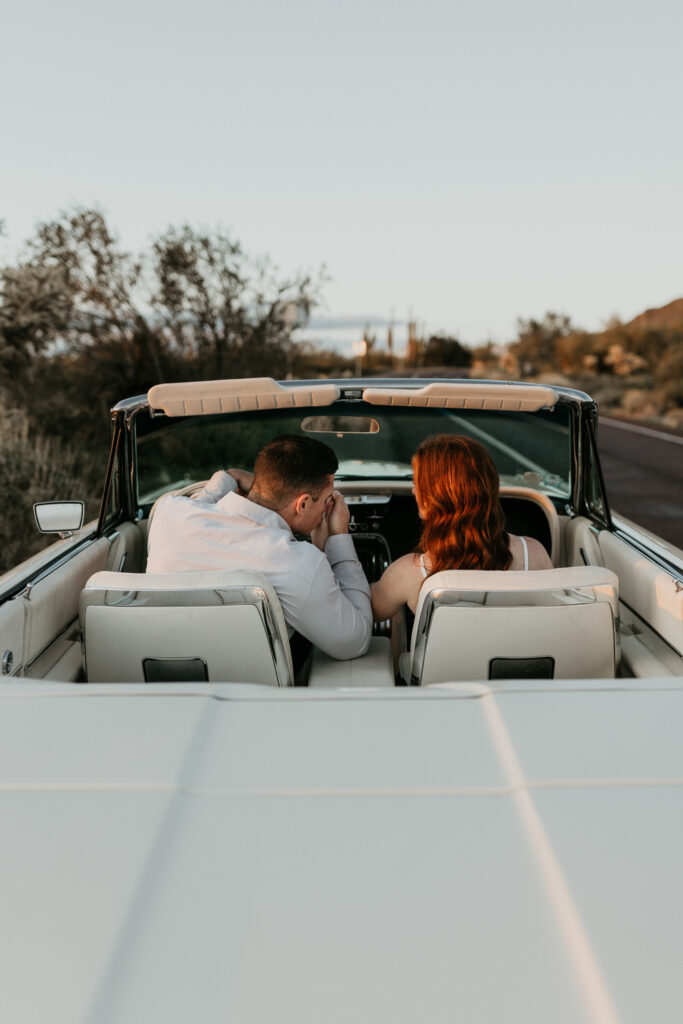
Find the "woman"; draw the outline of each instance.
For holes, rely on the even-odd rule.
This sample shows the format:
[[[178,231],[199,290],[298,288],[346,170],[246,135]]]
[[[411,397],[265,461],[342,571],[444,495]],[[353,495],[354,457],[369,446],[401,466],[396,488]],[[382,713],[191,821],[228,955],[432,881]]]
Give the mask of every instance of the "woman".
[[[414,481],[413,490],[423,527],[419,548],[393,562],[371,589],[374,620],[385,620],[394,615],[405,602],[414,613],[422,584],[427,577],[442,570],[502,570],[549,569],[553,566],[543,546],[536,539],[511,535],[505,532],[505,521],[499,498],[498,474],[491,458],[483,445],[467,437],[443,434],[424,440],[412,460]]]

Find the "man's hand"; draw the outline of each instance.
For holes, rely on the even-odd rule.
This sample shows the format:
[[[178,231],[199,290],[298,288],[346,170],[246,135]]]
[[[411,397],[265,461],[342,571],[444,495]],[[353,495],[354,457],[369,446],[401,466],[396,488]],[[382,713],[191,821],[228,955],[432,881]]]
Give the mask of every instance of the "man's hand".
[[[246,496],[248,495],[253,485],[254,475],[253,473],[242,469],[232,468],[226,471],[234,478],[238,485],[239,492]]]
[[[311,532],[310,537],[311,541],[319,550],[324,551],[325,545],[329,535],[329,528],[327,518],[325,514],[322,519],[318,527],[314,528]]]
[[[327,524],[330,536],[340,534],[348,533],[348,526],[350,518],[350,513],[342,494],[336,490],[332,494],[333,503],[328,510],[327,519]]]

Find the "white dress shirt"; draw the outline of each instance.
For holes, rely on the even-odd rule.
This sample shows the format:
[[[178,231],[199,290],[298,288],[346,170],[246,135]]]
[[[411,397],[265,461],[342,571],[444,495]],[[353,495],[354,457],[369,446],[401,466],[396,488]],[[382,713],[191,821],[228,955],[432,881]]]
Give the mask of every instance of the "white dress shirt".
[[[247,569],[261,573],[270,581],[277,593],[291,634],[296,630],[331,657],[343,660],[358,657],[367,652],[372,632],[372,617],[369,586],[356,554],[352,539],[347,533],[328,537],[324,553],[311,543],[296,540],[289,526],[280,515],[238,494],[236,480],[223,470],[214,474],[206,487],[192,496],[166,495],[158,501],[149,529],[147,573],[160,573],[230,569]]]

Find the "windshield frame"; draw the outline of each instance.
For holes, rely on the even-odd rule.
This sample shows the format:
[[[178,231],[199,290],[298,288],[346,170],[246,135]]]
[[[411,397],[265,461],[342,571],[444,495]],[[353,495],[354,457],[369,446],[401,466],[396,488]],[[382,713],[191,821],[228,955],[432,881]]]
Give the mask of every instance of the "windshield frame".
[[[562,486],[553,486],[552,482],[525,479],[523,475],[512,476],[501,473],[501,484],[530,486],[549,497],[561,510],[577,502],[577,470],[580,457],[577,441],[582,408],[585,398],[592,407],[590,399],[580,393],[565,395],[560,392],[554,409],[528,413],[494,411],[481,414],[487,417],[504,417],[508,423],[516,418],[527,426],[556,418],[567,434],[566,465],[567,476],[562,478]],[[147,491],[141,489],[140,443],[144,438],[184,422],[186,426],[202,421],[209,423],[245,417],[255,422],[266,417],[273,424],[269,436],[276,436],[278,419],[294,415],[300,424],[310,411],[303,409],[253,411],[246,413],[224,413],[210,416],[168,417],[163,413],[153,412],[143,400],[126,410],[132,435],[131,439],[132,471],[131,476],[133,505],[143,517],[156,498],[153,488]],[[404,420],[436,414],[434,432],[438,432],[438,421],[446,414],[476,429],[478,410],[446,410],[438,408],[381,407],[364,403],[361,390],[354,388],[351,395],[343,393],[336,402],[319,408],[318,412],[379,418],[389,415]],[[338,480],[361,482],[366,479],[390,483],[412,479],[409,461],[405,459],[405,473],[351,473],[348,468],[337,476]],[[356,448],[369,439],[377,439],[381,432],[372,434],[348,433]],[[158,494],[185,485],[188,478],[166,481],[157,488]],[[210,474],[206,467],[193,475],[191,479],[201,479]],[[423,436],[430,436],[428,432],[415,437],[410,455]],[[327,434],[320,439],[329,442],[332,435]],[[210,472],[228,466],[215,465]],[[398,466],[399,460],[394,459],[389,461]],[[341,465],[350,460],[339,459]],[[496,445],[504,444],[498,437]],[[477,430],[473,429],[473,436],[477,436]]]

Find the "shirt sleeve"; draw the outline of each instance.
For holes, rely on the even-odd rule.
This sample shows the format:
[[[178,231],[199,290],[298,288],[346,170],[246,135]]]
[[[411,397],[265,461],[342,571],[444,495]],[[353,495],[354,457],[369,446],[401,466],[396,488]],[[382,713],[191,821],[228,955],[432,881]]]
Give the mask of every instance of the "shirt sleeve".
[[[235,479],[228,473],[224,470],[217,470],[207,482],[205,487],[191,495],[192,500],[206,504],[215,504],[228,493],[238,491],[238,485]]]
[[[315,575],[307,598],[301,610],[299,621],[292,624],[318,648],[335,659],[344,660],[362,656],[368,649],[372,633],[372,616],[369,585],[359,561],[350,534],[329,537],[325,547],[325,554]]]

